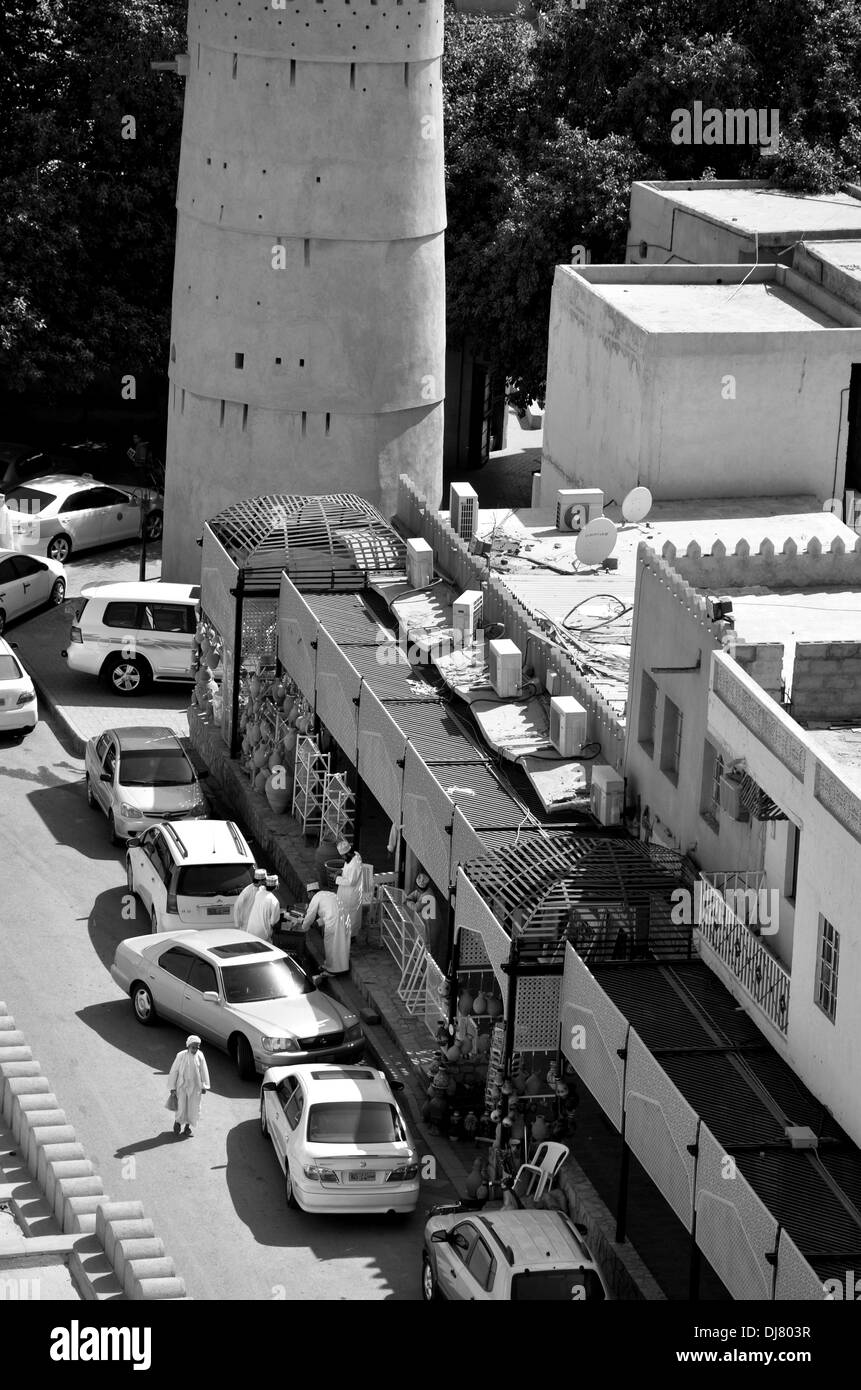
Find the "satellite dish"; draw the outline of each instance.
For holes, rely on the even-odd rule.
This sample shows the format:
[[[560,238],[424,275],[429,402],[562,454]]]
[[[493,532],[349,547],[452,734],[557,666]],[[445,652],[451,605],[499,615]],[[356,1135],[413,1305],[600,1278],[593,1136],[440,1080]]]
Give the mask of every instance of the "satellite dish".
[[[580,533],[575,544],[575,553],[578,560],[586,566],[595,566],[604,562],[615,548],[617,537],[617,528],[611,519],[602,515],[590,522]]]
[[[629,523],[636,523],[644,520],[652,508],[653,500],[650,490],[644,486],[637,486],[629,492],[623,501],[621,507],[623,519]]]

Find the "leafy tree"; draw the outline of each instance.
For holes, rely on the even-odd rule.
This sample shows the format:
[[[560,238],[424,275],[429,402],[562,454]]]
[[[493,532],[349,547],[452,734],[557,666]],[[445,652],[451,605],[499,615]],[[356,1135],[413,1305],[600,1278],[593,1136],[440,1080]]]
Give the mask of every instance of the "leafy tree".
[[[99,375],[163,369],[170,313],[176,169],[181,115],[181,84],[151,72],[149,62],[171,56],[184,46],[180,31],[185,7],[179,0],[12,0],[7,5],[7,81],[0,107],[0,130],[4,151],[0,206],[0,382],[8,392],[35,390],[48,397],[82,390]],[[122,138],[123,116],[135,117],[135,139]]]

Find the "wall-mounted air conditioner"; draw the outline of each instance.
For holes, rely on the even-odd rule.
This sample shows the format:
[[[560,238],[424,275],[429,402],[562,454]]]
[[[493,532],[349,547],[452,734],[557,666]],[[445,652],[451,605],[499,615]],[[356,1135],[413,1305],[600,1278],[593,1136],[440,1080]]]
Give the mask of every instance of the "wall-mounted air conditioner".
[[[731,818],[740,822],[749,820],[749,811],[744,807],[741,798],[742,781],[725,775],[720,778],[720,799],[721,809]]]
[[[506,698],[515,697],[521,685],[522,655],[516,644],[508,638],[492,639],[489,645],[489,670],[491,683],[497,695]]]
[[[474,535],[478,520],[478,511],[479,507],[477,493],[471,485],[464,483],[451,483],[450,488],[450,524],[458,536],[465,540],[471,540]]]
[[[592,778],[590,792],[590,805],[593,816],[604,826],[611,826],[621,824],[624,801],[624,780],[611,765],[603,764],[594,764],[592,768]]]
[[[481,627],[483,607],[483,596],[480,590],[468,590],[455,599],[452,606],[453,614],[453,627],[457,630],[472,634]]]
[[[599,489],[565,489],[557,492],[555,529],[579,533],[587,523],[603,515],[604,497],[603,491]]]
[[[582,744],[586,741],[587,713],[584,707],[572,696],[552,696],[550,703],[550,740],[562,757],[572,757],[579,753]]]
[[[427,587],[433,582],[434,562],[434,555],[433,550],[429,543],[422,538],[410,538],[406,541],[408,582],[411,588],[417,589]]]

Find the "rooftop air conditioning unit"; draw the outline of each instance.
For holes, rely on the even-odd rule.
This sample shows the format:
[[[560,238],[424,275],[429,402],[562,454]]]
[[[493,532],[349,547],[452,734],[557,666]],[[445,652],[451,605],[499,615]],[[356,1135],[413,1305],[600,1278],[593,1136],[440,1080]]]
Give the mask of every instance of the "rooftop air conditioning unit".
[[[556,517],[555,530],[579,533],[587,523],[603,515],[604,495],[601,489],[570,489],[557,491]]]
[[[452,483],[450,487],[450,524],[458,536],[465,540],[469,540],[473,538],[478,520],[478,497],[471,485],[464,483]]]
[[[492,639],[489,644],[489,669],[491,683],[497,695],[506,698],[514,697],[520,688],[521,680],[522,658],[520,650],[514,642],[509,639]]]
[[[458,597],[453,603],[453,627],[457,630],[467,633],[472,634],[481,626],[483,607],[483,596],[480,590],[467,590]]]
[[[576,755],[586,740],[587,713],[584,707],[572,696],[552,696],[550,703],[550,740],[562,757],[570,758]]]
[[[411,538],[406,541],[408,582],[411,588],[416,589],[428,587],[433,581],[434,559],[434,551],[428,542],[420,538]]]
[[[590,805],[593,816],[604,826],[613,826],[621,823],[624,803],[624,781],[612,766],[600,763],[593,765],[590,795]]]
[[[747,821],[749,817],[749,812],[743,804],[741,797],[741,790],[742,784],[740,780],[725,775],[720,778],[720,799],[721,809],[732,819],[738,821]]]

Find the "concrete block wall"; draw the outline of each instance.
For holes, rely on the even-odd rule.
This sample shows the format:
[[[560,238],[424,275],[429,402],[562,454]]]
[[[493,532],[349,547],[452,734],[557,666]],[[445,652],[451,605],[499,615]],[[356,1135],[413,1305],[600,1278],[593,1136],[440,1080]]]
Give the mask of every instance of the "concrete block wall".
[[[0,1115],[14,1136],[22,1161],[41,1189],[63,1234],[96,1236],[111,1265],[119,1285],[130,1299],[186,1298],[185,1285],[143,1213],[140,1203],[110,1203],[102,1184],[41,1069],[4,1003],[0,1003]]]
[[[830,719],[838,722],[861,719],[861,644],[849,642],[807,643],[798,642],[796,648],[791,687],[791,712],[795,719]]]
[[[782,643],[748,643],[731,641],[728,649],[729,653],[751,678],[757,683],[780,704],[783,697],[783,670],[784,648]]]

